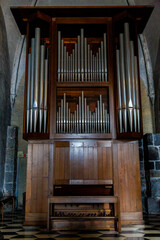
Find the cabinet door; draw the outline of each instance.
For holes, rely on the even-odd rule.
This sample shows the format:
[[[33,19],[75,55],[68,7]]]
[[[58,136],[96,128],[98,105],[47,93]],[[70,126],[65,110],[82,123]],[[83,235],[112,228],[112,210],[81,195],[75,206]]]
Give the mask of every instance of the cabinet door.
[[[55,142],[54,159],[54,183],[57,184],[112,184],[112,152],[111,143],[108,141],[83,141],[79,142]]]

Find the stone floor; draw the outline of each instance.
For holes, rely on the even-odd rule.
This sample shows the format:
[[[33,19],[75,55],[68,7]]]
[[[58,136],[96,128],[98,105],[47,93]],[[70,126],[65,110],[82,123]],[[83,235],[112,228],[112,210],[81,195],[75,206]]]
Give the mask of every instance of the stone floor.
[[[142,240],[140,239],[160,240],[160,215],[153,215],[145,216],[145,225],[132,225],[122,226],[122,231],[119,235],[117,232],[113,231],[60,231],[48,232],[44,226],[23,226],[24,216],[20,212],[13,215],[9,214],[5,214],[5,220],[0,222],[0,231],[4,238],[5,239],[15,239],[19,240],[23,239],[30,240],[39,239],[43,240],[44,239],[48,240],[52,239],[61,240],[86,240],[90,239],[95,240],[113,240],[115,239],[124,240],[131,239],[129,240],[135,239]]]

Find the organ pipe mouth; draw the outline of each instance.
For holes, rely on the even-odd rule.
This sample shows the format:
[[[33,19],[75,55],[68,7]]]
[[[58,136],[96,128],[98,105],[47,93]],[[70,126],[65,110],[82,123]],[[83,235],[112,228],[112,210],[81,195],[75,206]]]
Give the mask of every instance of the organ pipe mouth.
[[[120,133],[127,132],[140,132],[140,123],[139,96],[138,73],[137,60],[137,56],[134,55],[134,43],[135,42],[130,39],[130,32],[129,23],[125,22],[127,23],[124,23],[124,33],[120,33],[119,36],[119,50],[117,47],[116,54],[117,79],[117,100],[118,98],[117,105],[118,117],[119,127],[119,131]]]

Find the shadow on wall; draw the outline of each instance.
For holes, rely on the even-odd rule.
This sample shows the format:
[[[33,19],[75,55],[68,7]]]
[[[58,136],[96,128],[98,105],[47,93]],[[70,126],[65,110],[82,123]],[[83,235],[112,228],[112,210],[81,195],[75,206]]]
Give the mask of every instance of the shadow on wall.
[[[7,127],[10,123],[11,112],[10,105],[10,73],[9,58],[7,42],[6,30],[5,26],[4,19],[1,7],[0,8],[0,193],[2,193],[3,183],[4,173],[5,153],[6,144],[7,132]]]
[[[156,95],[155,104],[155,114],[156,128],[156,132],[159,133],[160,133],[160,41],[159,39],[159,43],[157,55],[155,64],[154,77],[155,91]]]

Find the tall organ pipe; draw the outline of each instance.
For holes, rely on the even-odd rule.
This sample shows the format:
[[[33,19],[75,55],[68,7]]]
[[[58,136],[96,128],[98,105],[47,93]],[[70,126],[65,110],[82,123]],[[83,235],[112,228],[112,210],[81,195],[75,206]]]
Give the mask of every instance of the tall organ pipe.
[[[44,133],[48,132],[47,131],[47,118],[48,106],[47,102],[48,104],[48,99],[47,101],[48,97],[48,56],[46,60],[45,58],[45,70],[44,85]]]
[[[64,46],[64,81],[66,81],[66,71],[67,61],[67,57],[66,46]]]
[[[126,73],[127,91],[127,99],[128,115],[130,127],[130,130],[132,133],[133,129],[133,107],[132,94],[132,90],[131,73],[131,65],[130,50],[130,46],[129,29],[129,25],[128,23],[124,23],[124,43],[125,49],[124,47],[125,53],[125,69]]]
[[[104,70],[105,74],[105,82],[107,82],[107,42],[106,33],[104,33],[104,66],[105,72]]]
[[[44,99],[44,72],[45,56],[45,46],[43,45],[41,45],[41,51],[40,66],[40,82],[39,97],[39,132],[42,132],[42,127],[43,115]]]
[[[28,134],[29,130],[29,126],[30,112],[30,104],[31,106],[30,98],[30,94],[31,78],[31,54],[28,54],[28,74],[27,89],[27,114],[26,118],[27,116],[26,121],[26,131]]]
[[[137,132],[137,117],[136,102],[136,95],[135,97],[136,91],[136,84],[135,80],[136,82],[135,75],[135,70],[134,63],[135,65],[134,56],[134,45],[133,41],[130,41],[131,57],[131,68],[132,84],[132,88],[133,94],[132,92],[133,96],[132,94],[133,98],[133,111],[134,127],[134,131]]]
[[[85,50],[85,54],[84,58],[85,64],[85,81],[87,81],[87,38],[84,39]]]
[[[122,103],[121,90],[121,86],[120,71],[120,62],[119,58],[120,60],[119,54],[120,56],[119,51],[120,50],[116,50],[116,58],[117,74],[117,82],[118,98],[118,107],[119,123],[119,130],[121,134],[122,132]]]
[[[135,55],[134,59],[135,65],[134,63],[135,67],[135,80],[136,84],[135,85],[136,89],[135,93],[136,91],[136,97],[135,95],[136,99],[136,103],[137,115],[137,129],[139,133],[140,131],[140,105],[139,92],[138,77],[138,69],[137,62],[137,58]]]
[[[35,31],[35,76],[34,93],[34,101],[33,105],[34,111],[34,132],[38,131],[37,130],[38,113],[39,104],[38,100],[39,94],[39,82],[40,66],[40,28],[36,28]]]
[[[32,134],[33,128],[33,109],[34,93],[34,85],[35,77],[34,79],[35,75],[35,38],[32,38],[31,41],[31,78],[30,93],[30,131]]]
[[[81,46],[81,78],[83,82],[84,80],[84,29],[81,29],[81,40],[80,38]]]
[[[61,80],[63,83],[63,76],[64,62],[64,40],[61,40]]]
[[[78,36],[77,44],[78,52],[78,81],[80,81],[80,36]]]
[[[124,35],[121,33],[119,37],[120,41],[120,76],[122,89],[120,90],[122,90],[121,95],[122,93],[122,110],[123,118],[124,132],[127,132],[127,104],[126,87],[126,82],[125,69],[124,52]]]
[[[102,71],[101,69],[102,75],[102,81],[104,81],[104,49],[103,44],[104,46],[103,41],[101,41],[101,65]]]
[[[77,59],[78,61],[77,56],[78,58],[77,54],[78,56],[77,47],[77,43],[75,43],[75,81],[77,81]]]
[[[61,73],[60,71],[61,67],[61,60],[60,62],[61,56],[61,33],[62,32],[58,31],[58,82],[60,82],[61,78],[60,80],[61,75],[60,77]]]
[[[90,45],[88,43],[88,81],[91,81],[91,76],[90,63]]]

